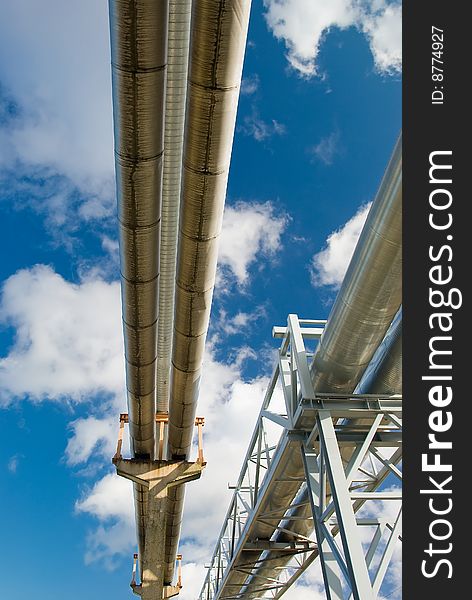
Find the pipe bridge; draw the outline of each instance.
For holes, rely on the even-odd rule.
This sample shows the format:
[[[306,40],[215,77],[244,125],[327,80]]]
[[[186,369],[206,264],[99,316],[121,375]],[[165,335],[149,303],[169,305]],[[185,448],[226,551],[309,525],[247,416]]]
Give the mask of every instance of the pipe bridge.
[[[274,337],[283,336],[278,361],[269,384],[243,464],[206,577],[199,600],[235,600],[241,598],[280,598],[316,558],[320,558],[328,598],[343,598],[347,588],[354,598],[374,598],[378,593],[397,540],[401,537],[401,490],[378,491],[389,475],[401,482],[402,406],[402,396],[397,394],[332,394],[315,392],[310,375],[308,361],[312,356],[305,348],[305,340],[318,340],[322,334],[321,321],[303,320],[290,314],[286,328],[274,328]],[[390,520],[355,516],[362,506],[367,513],[370,501],[391,501],[400,506],[396,518]],[[357,530],[358,526],[372,530],[370,544],[365,554]],[[262,567],[272,567],[275,562],[279,567],[271,576],[257,575]],[[288,476],[287,461],[300,463],[296,475]],[[286,496],[289,487],[303,488],[304,495]],[[233,575],[244,576],[247,585],[232,584]],[[261,538],[263,528],[276,532],[270,538]],[[286,497],[291,501],[275,504],[274,499]],[[350,452],[350,460],[344,460],[341,452]],[[284,534],[284,541],[275,539],[278,534]]]
[[[213,293],[251,3],[246,0],[109,0],[115,155],[122,307],[128,414],[122,415],[115,468],[133,484],[138,550],[133,567],[132,590],[147,600],[160,600],[180,592],[181,576],[173,586],[184,509],[185,483],[199,477],[203,468],[202,422],[195,421]],[[400,499],[398,489],[387,491],[384,486],[401,479],[401,316],[401,140],[400,136],[361,234],[328,321],[302,320],[291,314],[286,327],[275,328],[274,336],[283,340],[278,360],[199,600],[279,598],[316,557],[320,557],[327,597],[369,600],[377,596],[396,540],[400,539],[401,513],[392,522],[364,513],[369,502]],[[129,423],[131,458],[120,456],[124,423]],[[368,552],[362,552],[358,527],[374,528]],[[195,423],[199,432],[199,456],[194,463],[189,458]]]

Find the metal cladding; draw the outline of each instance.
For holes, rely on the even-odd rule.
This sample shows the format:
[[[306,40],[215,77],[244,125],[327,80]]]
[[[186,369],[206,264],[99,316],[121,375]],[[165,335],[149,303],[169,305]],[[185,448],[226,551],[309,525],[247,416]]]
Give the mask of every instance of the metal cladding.
[[[169,412],[169,449],[172,456],[187,456],[191,445],[205,339],[208,327],[216,269],[218,245],[221,228],[239,93],[250,8],[250,0],[200,0],[193,4],[186,119],[183,158],[183,169],[176,283],[176,291],[172,361],[171,396]]]
[[[398,394],[402,392],[402,309],[400,309],[395,318],[382,343],[379,347],[372,363],[372,368],[367,369],[361,381],[356,389],[356,393],[363,394],[367,393],[378,394]]]
[[[130,430],[134,455],[153,456],[154,443],[157,322],[162,175],[164,140],[163,134],[166,55],[167,2],[148,0],[110,0],[110,15],[115,146],[115,163],[118,205],[122,291],[123,319]]]
[[[402,215],[402,148],[400,136],[369,214],[329,318],[328,323],[312,364],[313,381],[316,391],[341,393],[353,391],[401,304],[402,239],[401,235]]]
[[[169,7],[167,86],[166,87],[164,145],[165,146],[162,197],[162,218],[160,256],[159,315],[157,345],[157,412],[167,412],[169,407],[170,373],[173,327],[177,238],[179,214],[184,126],[190,29],[191,0],[169,0]]]
[[[176,283],[169,414],[169,456],[187,457],[190,450],[200,381],[204,347],[208,327],[216,270],[218,246],[223,214],[250,10],[250,0],[200,0],[193,4],[192,13],[184,145]],[[172,577],[180,532],[184,497],[183,487],[169,489],[166,547],[166,582]]]
[[[118,208],[123,322],[130,434],[133,455],[153,458],[155,430],[159,259],[159,248],[164,137],[164,106],[167,46],[167,0],[109,0],[112,67],[115,161]],[[141,557],[144,543],[143,527],[145,510],[144,495],[141,487],[135,484],[134,491],[137,528]]]
[[[400,136],[365,224],[311,365],[312,378],[315,392],[331,392],[346,393],[353,392],[383,339],[401,303],[401,222],[402,206],[401,183],[402,179],[401,158],[401,140]],[[286,483],[278,486],[261,508],[263,514],[291,504],[300,489],[300,481],[305,475],[300,453],[282,444],[279,467],[279,475],[273,475],[277,479],[283,476]],[[246,584],[247,574],[237,570],[239,565],[255,560],[254,552],[248,554],[242,551],[235,567],[225,580],[224,589],[219,589],[214,598],[223,598],[229,589],[234,596]],[[271,539],[276,530],[276,524],[270,526],[257,522],[250,532],[251,539]]]

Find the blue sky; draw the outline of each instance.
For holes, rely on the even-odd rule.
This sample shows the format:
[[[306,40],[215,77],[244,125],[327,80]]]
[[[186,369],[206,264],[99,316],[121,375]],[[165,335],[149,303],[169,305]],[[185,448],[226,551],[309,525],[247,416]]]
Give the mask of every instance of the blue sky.
[[[3,516],[0,558],[3,597],[47,599],[130,598],[129,581],[134,538],[130,485],[112,475],[111,462],[119,412],[125,408],[114,189],[112,124],[107,3],[103,0],[44,0],[21,0],[3,5],[0,31],[0,263],[0,511]],[[202,565],[210,558],[229,498],[226,482],[234,482],[270,370],[275,341],[271,339],[271,326],[284,324],[289,311],[311,319],[326,317],[401,126],[400,7],[378,0],[359,3],[337,0],[328,7],[319,0],[254,0],[252,11],[230,175],[218,274],[205,368],[206,377],[198,413],[206,416],[205,441],[208,464],[205,486],[196,481],[188,492],[183,548],[185,562],[183,600],[194,598],[206,573]],[[300,598],[318,593],[316,583],[301,588],[294,593]],[[208,515],[208,502],[213,501],[214,510]]]

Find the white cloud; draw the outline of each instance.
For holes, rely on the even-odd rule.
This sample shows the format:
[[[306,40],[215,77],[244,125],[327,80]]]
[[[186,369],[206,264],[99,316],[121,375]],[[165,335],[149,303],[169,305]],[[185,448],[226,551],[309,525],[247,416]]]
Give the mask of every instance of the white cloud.
[[[119,263],[119,244],[117,239],[113,239],[108,236],[104,235],[102,237],[102,248],[108,253],[115,264],[118,265]]]
[[[95,484],[91,491],[76,503],[76,512],[81,513],[86,513],[98,519],[100,524],[94,529],[89,531],[87,535],[87,550],[85,556],[86,565],[99,560],[108,570],[115,568],[117,556],[129,555],[131,565],[131,554],[136,546],[135,534],[132,484],[128,481],[119,477],[114,473],[109,473]]]
[[[316,74],[316,60],[323,35],[331,27],[345,28],[351,26],[357,18],[357,11],[353,2],[349,0],[334,0],[327,2],[320,0],[264,0],[264,5],[267,10],[265,17],[269,28],[277,39],[284,40],[288,50],[287,58],[291,66],[303,75],[308,76]]]
[[[229,335],[239,334],[248,331],[251,325],[261,318],[265,316],[265,310],[263,306],[258,306],[251,312],[238,311],[234,316],[230,317],[225,309],[220,310],[216,324],[217,331]]]
[[[257,74],[248,76],[242,79],[240,91],[241,95],[252,95],[258,90],[259,86],[259,78]]]
[[[16,473],[21,459],[23,458],[23,454],[14,454],[9,460],[7,464],[7,467],[10,472],[14,474]]]
[[[118,281],[110,283],[91,276],[77,284],[71,284],[47,266],[38,265],[30,269],[19,271],[4,283],[0,308],[0,321],[15,328],[14,342],[7,355],[0,359],[0,397],[5,404],[27,395],[33,401],[50,400],[68,402],[88,402],[91,415],[74,420],[70,425],[72,433],[65,450],[65,458],[68,465],[74,467],[91,459],[108,464],[116,446],[119,413],[125,400],[124,371],[120,294]],[[87,533],[86,564],[99,559],[107,569],[115,566],[117,556],[132,551],[136,542],[135,538],[132,487],[129,482],[109,473],[97,482],[76,504],[77,512],[92,515],[98,519],[99,525]],[[94,398],[100,393],[100,416],[94,416]],[[17,461],[11,461],[10,470],[16,469]],[[127,449],[127,435],[123,445]]]
[[[243,123],[244,124],[238,127],[238,131],[240,131],[246,135],[253,137],[255,140],[260,142],[276,135],[282,135],[286,133],[286,126],[274,119],[269,122],[263,120],[259,115],[255,109],[251,114],[244,117]]]
[[[14,399],[27,396],[36,401],[47,399],[66,399],[76,401],[83,401],[100,392],[112,397],[124,395],[124,368],[119,282],[108,283],[99,279],[90,279],[78,284],[69,283],[47,266],[38,265],[30,269],[18,271],[4,283],[0,311],[0,321],[15,328],[15,340],[7,355],[0,359],[0,399],[7,403]]]
[[[97,482],[89,493],[76,503],[76,510],[79,512],[85,512],[93,515],[103,521],[114,518],[130,521],[134,521],[133,497],[132,485],[126,480],[118,476],[114,473],[109,473]]]
[[[327,239],[325,248],[313,256],[310,266],[310,271],[312,284],[316,287],[325,286],[329,286],[337,290],[341,284],[368,214],[371,203],[360,207],[358,211],[344,226],[330,234]]]
[[[325,37],[333,27],[343,29],[355,27],[366,35],[373,55],[376,67],[381,72],[395,72],[401,70],[401,6],[396,3],[389,4],[383,0],[332,0],[328,2],[321,0],[263,0],[266,11],[265,17],[269,28],[277,39],[285,42],[288,62],[301,76],[310,77],[318,74],[317,63],[318,54]]]
[[[310,152],[314,157],[328,166],[332,164],[336,155],[339,153],[340,132],[337,129],[330,134],[319,141],[319,143],[311,148]]]
[[[179,600],[195,600],[198,596],[202,586],[204,578],[206,574],[206,570],[204,566],[204,562],[189,562],[182,565],[182,582],[183,586],[179,596]]]
[[[58,210],[64,212],[64,207],[78,202],[73,191],[78,190],[87,197],[77,214],[86,220],[111,214],[114,185],[109,32],[107,2],[91,0],[72,0],[66,3],[60,0],[49,0],[39,3],[34,0],[19,0],[2,6],[2,18],[0,22],[0,78],[4,90],[17,107],[0,126],[0,167],[16,176],[27,171],[36,195],[54,218]],[[46,180],[57,175],[65,177],[62,187],[62,193],[55,196],[44,194],[43,186]]]
[[[382,2],[379,10],[366,16],[361,25],[363,30],[368,37],[376,66],[380,72],[389,73],[401,72],[402,62],[402,9],[401,4],[392,4],[388,5]]]
[[[326,596],[324,590],[323,577],[322,575],[320,561],[316,560],[293,586],[291,586],[284,596],[287,600],[325,600]]]
[[[219,250],[218,262],[221,276],[221,268],[230,270],[239,284],[247,284],[249,276],[249,268],[255,261],[259,254],[270,257],[274,255],[281,247],[281,236],[288,222],[288,217],[284,214],[276,214],[276,208],[269,202],[264,203],[250,202],[240,202],[233,206],[227,206],[225,210]]]
[[[65,452],[67,463],[72,466],[88,461],[92,454],[109,459],[114,452],[116,445],[118,426],[118,415],[114,412],[110,417],[99,419],[92,417],[78,419],[69,424],[74,433],[69,440]]]
[[[111,398],[100,403],[100,417],[93,414],[93,403],[89,404],[92,414],[71,422],[72,435],[65,451],[66,464],[73,466],[112,455],[116,444],[118,403],[124,399],[123,378],[123,355],[119,285],[96,279],[85,280],[78,284],[69,283],[47,266],[40,265],[28,270],[19,271],[4,283],[0,312],[1,321],[15,328],[16,336],[8,354],[0,362],[0,387],[4,403],[27,395],[34,401],[46,400],[85,401],[99,391],[107,392]],[[267,382],[266,376],[247,381],[242,376],[244,361],[256,355],[249,347],[239,348],[226,364],[215,359],[216,350],[211,339],[207,348],[202,386],[206,393],[201,396],[198,412],[207,418],[204,433],[206,455],[208,466],[202,481],[192,484],[192,494],[188,495],[183,535],[189,540],[198,539],[198,543],[185,544],[187,560],[209,557],[231,493],[226,486],[239,470]],[[109,569],[115,565],[117,556],[132,551],[136,544],[133,513],[132,484],[110,473],[101,479],[77,502],[76,511],[96,517],[98,524],[87,535],[86,562],[100,561]],[[234,327],[244,327],[253,317],[242,313],[234,318]],[[267,251],[278,248],[277,235],[273,239],[269,236],[264,243]],[[211,500],[216,508],[209,517],[205,508]]]

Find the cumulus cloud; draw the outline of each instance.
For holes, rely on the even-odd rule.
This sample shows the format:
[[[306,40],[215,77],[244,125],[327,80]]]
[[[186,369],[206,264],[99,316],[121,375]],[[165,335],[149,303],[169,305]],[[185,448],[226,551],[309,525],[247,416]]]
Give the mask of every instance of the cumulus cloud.
[[[291,67],[304,77],[311,77],[318,74],[317,61],[320,48],[326,36],[332,28],[346,29],[354,26],[367,37],[376,67],[382,73],[398,72],[401,68],[401,5],[396,2],[389,3],[384,0],[334,0],[327,2],[320,0],[264,0],[266,22],[275,37],[284,42],[287,49],[287,59]]]
[[[90,0],[75,0],[65,3],[60,0],[51,0],[41,3],[30,0],[20,0],[4,5],[0,25],[0,77],[4,91],[8,96],[0,123],[0,169],[18,179],[18,186],[25,185],[21,175],[27,173],[30,187],[41,206],[59,219],[66,205],[70,211],[74,205],[74,214],[86,220],[102,218],[111,214],[114,189],[110,59],[107,3]],[[63,177],[60,193],[52,194],[47,193],[48,180],[52,178],[56,189],[58,185],[57,177]]]
[[[77,512],[85,512],[93,515],[102,520],[117,518],[125,520],[130,520],[134,519],[132,486],[128,485],[128,481],[122,478],[117,476],[113,473],[109,473],[96,483],[87,495],[75,503]]]
[[[179,595],[180,600],[195,600],[199,594],[203,583],[203,579],[206,574],[206,570],[203,562],[198,563],[196,562],[190,562],[182,565],[182,577],[183,587]]]
[[[361,24],[362,29],[368,38],[376,66],[379,71],[385,73],[397,73],[401,71],[402,61],[402,9],[401,4],[386,4],[381,2],[378,10],[366,14]]]
[[[85,462],[91,457],[93,452],[96,457],[97,453],[102,457],[110,458],[114,452],[116,445],[118,421],[116,413],[106,418],[99,419],[92,416],[75,420],[70,425],[73,434],[68,443],[65,452],[67,463],[72,466]]]
[[[338,289],[342,282],[361,232],[367,217],[371,203],[360,207],[358,211],[344,226],[330,234],[327,239],[325,248],[313,256],[310,266],[311,281],[314,287],[328,286],[334,289]]]
[[[15,328],[15,340],[7,355],[0,359],[0,398],[4,404],[16,398],[28,397],[34,401],[63,399],[83,401],[100,392],[115,397],[124,393],[124,366],[119,283],[93,279],[77,284],[69,283],[48,266],[38,265],[30,269],[20,270],[4,283],[0,308],[0,322]]]
[[[114,451],[117,437],[117,417],[125,400],[124,367],[119,283],[90,277],[76,284],[67,281],[48,266],[38,265],[32,268],[19,271],[4,282],[0,306],[0,322],[15,329],[15,337],[8,354],[0,359],[0,398],[4,405],[25,397],[35,401],[87,402],[92,414],[75,420],[70,424],[71,436],[65,450],[65,460],[72,468],[91,460],[108,462]],[[76,504],[76,513],[86,513],[98,518],[98,526],[87,534],[86,564],[100,559],[106,568],[114,568],[116,557],[131,550],[135,545],[132,485],[110,472],[89,489]],[[12,473],[16,472],[21,455],[15,455],[9,461],[8,468]],[[100,417],[93,415],[94,407],[93,401],[100,393]],[[127,448],[127,435],[123,443]]]
[[[132,484],[128,481],[119,477],[114,473],[109,473],[97,482],[89,492],[80,500],[76,502],[76,513],[86,513],[98,519],[99,524],[96,528],[89,531],[87,535],[87,550],[85,556],[86,565],[99,560],[109,571],[117,565],[116,559],[120,556],[129,554],[130,558],[136,544],[135,540]]]
[[[284,214],[277,214],[274,206],[269,202],[264,203],[250,202],[240,202],[236,204],[225,208],[220,244],[218,262],[220,270],[220,284],[222,271],[227,274],[228,270],[236,279],[239,284],[247,284],[249,277],[249,269],[259,256],[273,257],[282,246],[281,237],[288,223],[288,216]]]
[[[3,402],[26,396],[35,401],[48,400],[71,402],[91,400],[98,391],[110,394],[110,402],[101,402],[101,416],[93,415],[93,402],[88,403],[92,414],[75,420],[69,425],[72,433],[65,451],[67,465],[73,467],[105,457],[108,461],[115,448],[118,405],[124,397],[119,285],[92,278],[73,285],[45,265],[40,265],[31,269],[20,271],[8,279],[3,286],[0,315],[4,323],[15,328],[16,335],[8,353],[0,362],[0,386]],[[197,482],[187,504],[183,543],[188,561],[206,560],[209,556],[231,494],[226,485],[238,472],[243,454],[253,428],[267,382],[266,376],[248,380],[243,377],[244,362],[255,357],[254,351],[247,347],[238,348],[223,363],[217,359],[216,339],[208,341],[202,386],[205,392],[201,397],[198,413],[205,416],[205,453],[209,464],[204,476],[205,483]],[[100,561],[107,569],[117,565],[117,557],[131,552],[136,543],[133,514],[132,485],[109,472],[82,495],[76,506],[77,513],[93,516],[98,524],[87,533],[86,562]],[[230,319],[232,328],[243,328],[257,316],[240,312]],[[216,508],[210,517],[202,508],[216,499]],[[277,238],[265,242],[268,250],[278,248]]]

